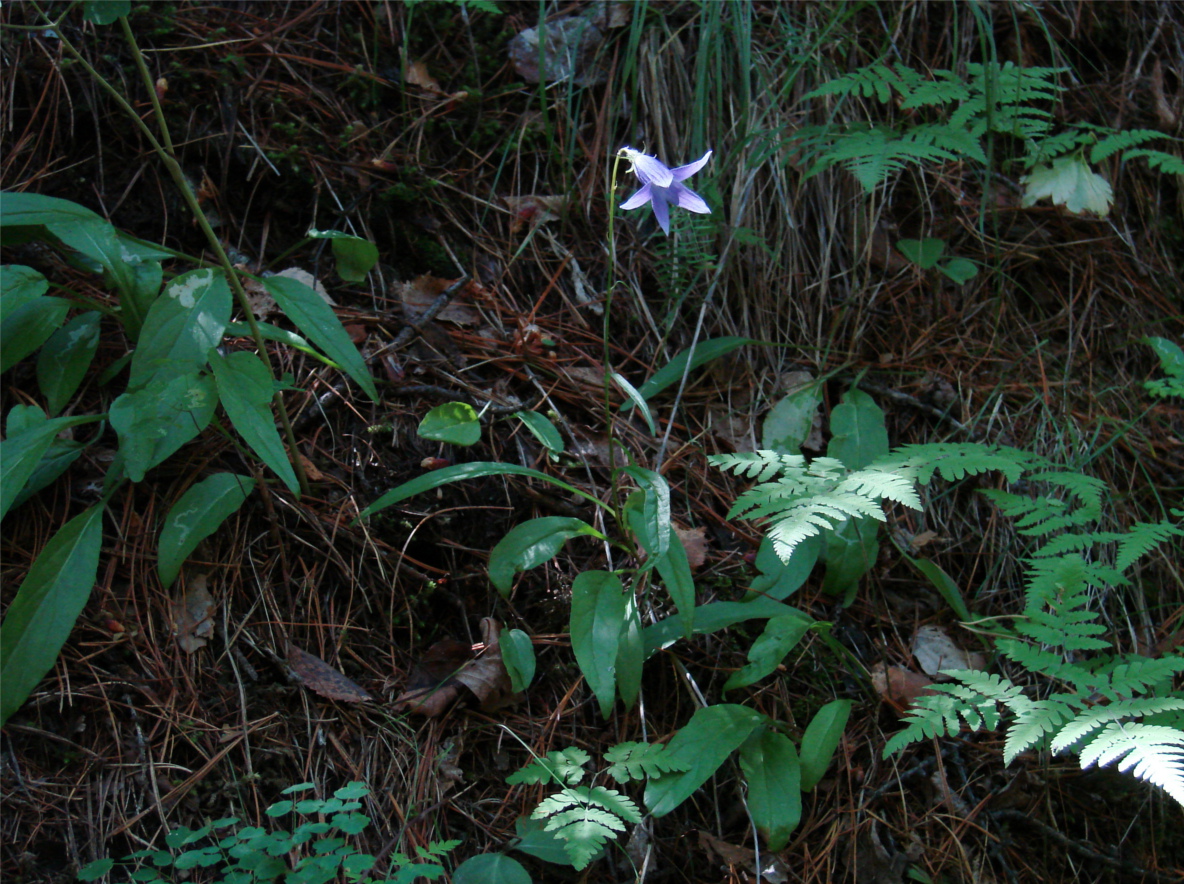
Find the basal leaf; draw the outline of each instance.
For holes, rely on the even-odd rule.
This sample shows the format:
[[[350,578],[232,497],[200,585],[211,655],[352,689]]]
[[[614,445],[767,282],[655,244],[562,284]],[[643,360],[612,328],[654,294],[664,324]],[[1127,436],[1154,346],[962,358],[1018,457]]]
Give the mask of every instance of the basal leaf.
[[[724,691],[750,685],[775,671],[785,657],[809,630],[815,621],[807,616],[795,614],[786,614],[769,619],[762,633],[754,642],[748,653],[748,664],[732,674],[722,687]]]
[[[460,864],[452,873],[453,884],[532,884],[532,878],[523,866],[514,859],[500,853],[486,853],[471,857]]]
[[[19,494],[41,464],[46,453],[54,443],[56,435],[66,428],[94,421],[95,417],[87,415],[65,418],[47,419],[42,411],[34,406],[23,406],[17,405],[10,410],[7,422],[7,437],[0,444],[0,520],[4,517],[17,500]]]
[[[791,613],[806,616],[795,608],[765,597],[758,596],[746,601],[712,602],[695,608],[693,633],[698,634],[708,634],[748,620],[769,618]],[[643,629],[646,658],[671,645],[684,634],[679,617],[668,617]]]
[[[631,525],[642,528],[637,532],[648,555],[654,559],[665,554],[671,543],[672,520],[669,486],[661,475],[653,471],[636,466],[629,466],[622,471],[635,480],[641,490],[641,500],[631,495],[629,503],[641,517],[641,524],[637,525],[632,512],[630,516]]]
[[[800,454],[802,446],[811,433],[821,400],[819,386],[808,384],[784,396],[769,412],[762,425],[762,448],[784,454]]]
[[[818,711],[807,727],[801,742],[800,764],[801,768],[801,791],[807,792],[813,789],[823,776],[841,739],[853,704],[851,700],[836,700],[827,704]]]
[[[227,473],[217,473],[190,487],[175,503],[166,517],[158,545],[158,569],[163,587],[168,588],[176,578],[182,564],[202,540],[211,534],[242,505],[254,488],[254,478]]]
[[[627,396],[630,407],[635,406],[639,409],[651,435],[657,435],[657,431],[653,416],[646,400],[636,388],[622,375],[615,371],[611,373],[612,379]]]
[[[231,312],[231,293],[224,276],[208,268],[188,272],[175,278],[152,304],[145,318],[138,345],[132,358],[128,390],[135,391],[156,384],[164,384],[179,376],[205,368],[208,351],[220,344]]]
[[[314,343],[343,368],[348,375],[375,401],[379,399],[374,382],[360,354],[334,312],[312,288],[300,281],[282,276],[275,276],[262,279],[265,287],[289,319]]]
[[[553,423],[546,416],[534,411],[518,411],[514,416],[520,419],[528,429],[548,450],[554,454],[562,453],[565,448],[563,438]]]
[[[52,334],[39,353],[37,363],[38,384],[47,401],[50,415],[57,414],[69,401],[81,382],[90,366],[98,347],[101,314],[96,311],[89,311],[72,319]]]
[[[350,282],[362,282],[377,262],[378,250],[374,243],[362,238],[338,231],[322,231],[311,229],[307,232],[310,238],[331,240],[338,275],[344,280]]]
[[[540,479],[558,487],[567,492],[578,495],[603,508],[604,504],[596,498],[564,482],[532,468],[497,462],[472,462],[432,471],[407,482],[384,494],[362,511],[359,518],[364,518],[408,498],[453,482],[498,475],[517,475]]]
[[[613,573],[602,571],[589,571],[579,574],[573,582],[570,618],[570,631],[573,650],[580,669],[598,701],[602,715],[606,720],[611,713],[616,691],[616,669],[621,635],[625,622],[627,603],[620,579]]]
[[[471,446],[480,441],[481,429],[477,413],[471,405],[461,402],[448,402],[431,409],[421,422],[417,434],[423,438],[463,446]]]
[[[501,632],[499,644],[504,665],[511,681],[512,690],[517,694],[525,691],[533,679],[536,668],[536,661],[530,636],[518,628]]]
[[[1103,217],[1107,215],[1113,202],[1113,191],[1106,179],[1092,171],[1088,163],[1078,152],[1053,159],[1050,166],[1038,166],[1020,180],[1026,189],[1021,204],[1026,209],[1042,199],[1049,197],[1054,205],[1061,205],[1073,214],[1093,213]]]
[[[534,818],[527,814],[517,818],[515,826],[518,842],[511,845],[511,849],[517,850],[547,862],[562,865],[571,865],[571,860],[566,851],[565,842],[550,831],[546,830],[544,821]]]
[[[834,408],[831,417],[832,438],[827,449],[827,456],[839,460],[849,470],[853,471],[862,469],[890,450],[883,412],[869,395],[852,386],[842,397],[841,403]]]
[[[896,244],[897,249],[910,261],[925,270],[932,269],[945,251],[945,242],[937,238],[928,238],[923,240],[905,239],[899,240]]]
[[[679,383],[686,372],[691,371],[708,362],[726,355],[747,344],[757,343],[751,339],[740,337],[722,337],[699,342],[695,347],[686,349],[675,356],[667,365],[660,369],[637,390],[642,399],[648,400],[669,386]]]
[[[757,734],[753,734],[740,748],[739,761],[747,786],[747,805],[754,824],[765,839],[769,851],[780,851],[787,845],[790,836],[800,823],[802,812],[799,759],[793,743],[788,737],[771,729],[763,728]]]
[[[822,587],[824,592],[833,596],[842,596],[842,604],[846,606],[852,603],[862,577],[871,570],[879,556],[878,523],[869,518],[852,518],[844,522],[835,530],[828,533],[825,539],[825,554],[826,570]]]
[[[27,574],[6,614],[0,630],[0,726],[22,704],[39,681],[52,667],[76,620],[89,598],[95,582],[102,539],[101,526],[104,506],[99,503],[67,522],[44,547]]]
[[[676,808],[708,780],[727,759],[765,719],[761,714],[742,706],[730,704],[718,704],[698,709],[686,726],[677,732],[667,746],[667,751],[689,766],[686,771],[669,773],[647,784],[644,800],[654,817],[663,816]]]
[[[619,638],[616,666],[617,691],[626,709],[632,708],[640,692],[643,666],[645,660],[642,627],[639,610],[633,594],[625,593],[626,607],[623,624]]]
[[[26,265],[0,265],[0,309],[6,314],[43,295],[48,291],[48,280],[38,271]]]
[[[224,358],[215,351],[210,351],[209,358],[217,384],[219,398],[227,415],[238,432],[260,459],[278,475],[293,494],[300,494],[299,484],[276,426],[271,408],[273,397],[273,382],[268,368],[256,354],[245,351],[237,351]]]
[[[761,574],[752,581],[750,592],[778,600],[786,598],[803,585],[809,577],[823,549],[823,536],[815,535],[804,539],[794,547],[788,562],[783,562],[769,536],[762,539],[754,564]]]
[[[603,540],[605,536],[578,518],[556,516],[533,519],[516,526],[507,533],[491,552],[490,557],[489,572],[491,581],[503,596],[508,595],[515,575],[545,562],[554,557],[569,539],[583,535],[592,536]]]

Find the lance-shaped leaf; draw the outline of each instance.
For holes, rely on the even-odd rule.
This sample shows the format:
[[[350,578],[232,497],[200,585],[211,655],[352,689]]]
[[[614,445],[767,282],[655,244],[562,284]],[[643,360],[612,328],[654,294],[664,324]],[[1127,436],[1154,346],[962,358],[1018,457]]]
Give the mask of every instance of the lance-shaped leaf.
[[[508,594],[516,574],[534,567],[553,558],[569,539],[583,535],[604,539],[604,535],[580,519],[568,517],[542,517],[525,522],[512,528],[494,548],[490,555],[489,573],[491,581],[504,597]]]
[[[767,728],[763,728],[752,736],[740,747],[739,762],[748,788],[747,803],[753,822],[764,837],[770,851],[780,851],[786,846],[792,833],[800,822],[802,811],[799,762],[797,752],[791,740],[782,734]]]
[[[169,511],[158,544],[158,569],[163,587],[169,587],[178,575],[181,565],[203,539],[211,534],[242,505],[255,486],[254,478],[227,473],[217,473],[194,485],[181,496]]]
[[[145,319],[138,346],[132,358],[128,388],[133,391],[163,384],[179,376],[204,368],[209,350],[219,345],[229,319],[232,299],[229,287],[224,276],[207,267],[183,274],[175,278],[152,304]]]
[[[611,713],[616,691],[616,671],[620,639],[627,612],[625,593],[619,578],[611,572],[589,571],[578,575],[573,583],[570,619],[570,631],[573,650],[580,669],[596,697],[603,717],[607,719]]]

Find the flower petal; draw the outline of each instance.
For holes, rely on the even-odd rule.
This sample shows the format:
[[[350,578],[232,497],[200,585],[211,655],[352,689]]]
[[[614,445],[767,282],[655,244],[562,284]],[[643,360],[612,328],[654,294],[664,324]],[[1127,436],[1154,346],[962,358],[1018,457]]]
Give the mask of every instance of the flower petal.
[[[713,152],[712,150],[708,150],[706,154],[698,160],[671,170],[671,173],[674,181],[682,181],[699,171],[709,160]]]
[[[704,200],[695,192],[680,184],[676,184],[670,190],[672,194],[676,196],[677,205],[682,208],[696,213],[705,214],[710,214],[711,210]]]
[[[643,184],[655,184],[661,187],[666,187],[673,183],[674,179],[672,171],[663,163],[655,157],[649,156],[631,148],[626,147],[621,149],[621,153],[633,164],[632,171],[636,174]]]
[[[636,209],[642,206],[651,200],[651,186],[646,184],[636,192],[619,207],[624,210]]]
[[[670,227],[668,206],[665,194],[660,191],[655,191],[651,200],[655,217],[664,233],[668,235]]]

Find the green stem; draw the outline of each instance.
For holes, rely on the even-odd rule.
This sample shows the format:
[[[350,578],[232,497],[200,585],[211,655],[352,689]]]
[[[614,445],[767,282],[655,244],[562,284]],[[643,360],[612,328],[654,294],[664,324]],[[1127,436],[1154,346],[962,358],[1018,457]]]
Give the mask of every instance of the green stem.
[[[610,335],[612,302],[616,283],[615,204],[618,170],[621,156],[619,152],[614,156],[608,201],[608,221],[609,263],[606,279],[607,286],[604,306],[602,334],[603,360],[605,374],[603,387],[604,399],[604,411],[607,428],[611,490],[611,508],[618,523],[623,528],[622,520],[624,513],[620,501],[619,476],[616,464],[616,450],[611,393],[610,369],[612,356]]]
[[[268,351],[238,274],[185,179],[181,166],[176,159],[171,137],[152,78],[126,18],[121,16],[118,21],[149,95],[165,144],[161,144],[128,101],[83,57],[58,28],[57,32],[63,49],[90,74],[95,81],[109,94],[146,137],[155,153],[164,164],[216,256],[242,310],[256,346],[273,382],[275,378]],[[291,461],[302,493],[308,493],[309,485],[290,420],[280,392],[273,393],[273,400],[287,439]],[[143,317],[138,305],[128,304],[133,310],[133,320],[138,328],[142,325]],[[50,17],[34,2],[34,7],[48,23]]]

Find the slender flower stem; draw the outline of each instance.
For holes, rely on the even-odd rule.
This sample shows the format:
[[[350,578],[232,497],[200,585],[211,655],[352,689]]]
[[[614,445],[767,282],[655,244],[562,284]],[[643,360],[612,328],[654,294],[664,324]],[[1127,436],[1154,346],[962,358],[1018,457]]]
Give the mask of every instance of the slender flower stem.
[[[604,410],[607,428],[611,490],[611,508],[619,525],[624,515],[620,502],[619,478],[616,466],[616,451],[611,392],[611,381],[610,376],[612,353],[610,332],[613,297],[616,283],[615,205],[618,169],[622,157],[619,151],[614,157],[612,169],[608,202],[608,226],[609,256],[606,293],[604,306],[602,335],[604,375],[603,391],[604,395]]]

